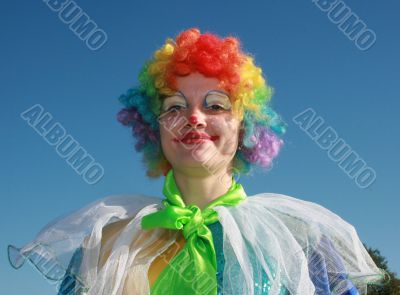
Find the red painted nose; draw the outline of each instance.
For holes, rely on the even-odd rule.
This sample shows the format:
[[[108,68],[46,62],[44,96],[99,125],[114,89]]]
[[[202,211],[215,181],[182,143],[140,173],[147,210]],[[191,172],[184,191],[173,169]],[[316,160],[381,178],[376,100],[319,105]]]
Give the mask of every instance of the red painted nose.
[[[198,118],[196,116],[192,115],[191,117],[190,115],[189,122],[192,124],[197,124],[198,122]]]

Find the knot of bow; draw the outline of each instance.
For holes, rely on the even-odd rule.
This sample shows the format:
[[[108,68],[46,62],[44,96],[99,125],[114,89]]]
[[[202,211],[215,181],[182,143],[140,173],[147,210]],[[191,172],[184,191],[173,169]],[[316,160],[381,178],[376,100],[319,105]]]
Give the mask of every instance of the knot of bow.
[[[153,213],[144,216],[141,221],[141,225],[143,229],[164,228],[183,231],[183,235],[186,241],[185,245],[181,251],[169,262],[167,267],[159,276],[154,284],[151,288],[151,295],[165,294],[165,290],[169,289],[172,294],[184,295],[189,294],[201,295],[205,294],[209,295],[213,295],[217,294],[217,288],[216,273],[217,269],[216,256],[212,233],[208,226],[213,223],[218,221],[218,214],[213,208],[217,206],[235,206],[246,199],[246,195],[241,185],[237,183],[232,178],[232,185],[226,194],[214,200],[202,210],[197,206],[193,204],[186,206],[182,198],[173,176],[173,172],[171,169],[166,177],[163,192],[166,197],[162,202],[165,208]],[[200,281],[192,281],[203,276],[208,274],[209,282],[206,284]]]

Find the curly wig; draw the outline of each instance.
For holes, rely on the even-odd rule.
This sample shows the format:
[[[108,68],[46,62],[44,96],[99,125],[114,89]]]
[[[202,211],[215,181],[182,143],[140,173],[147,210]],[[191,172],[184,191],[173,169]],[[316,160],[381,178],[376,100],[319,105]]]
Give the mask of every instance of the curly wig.
[[[255,166],[270,168],[273,160],[278,154],[283,142],[280,137],[285,131],[285,124],[269,105],[272,94],[272,89],[263,77],[261,68],[255,65],[253,57],[241,50],[238,38],[232,37],[221,38],[214,34],[206,32],[202,34],[198,28],[192,28],[180,33],[175,40],[168,38],[163,46],[155,52],[153,57],[144,63],[139,75],[139,86],[130,89],[118,99],[125,106],[118,114],[117,118],[123,125],[131,127],[133,135],[136,139],[135,149],[143,154],[143,160],[147,168],[147,176],[154,177],[165,175],[172,168],[163,154],[161,146],[158,118],[163,98],[176,92],[176,77],[188,75],[196,71],[207,77],[213,77],[219,79],[221,87],[230,94],[233,112],[242,123],[242,127],[239,138],[239,147],[234,158],[233,167],[236,172],[243,173],[249,173]]]

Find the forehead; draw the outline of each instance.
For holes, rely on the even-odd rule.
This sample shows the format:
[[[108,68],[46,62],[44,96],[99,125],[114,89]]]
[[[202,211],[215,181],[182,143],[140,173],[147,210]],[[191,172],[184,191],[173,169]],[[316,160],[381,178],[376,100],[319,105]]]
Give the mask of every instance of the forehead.
[[[181,91],[186,97],[193,97],[202,96],[210,90],[218,90],[225,91],[219,86],[220,82],[217,78],[211,77],[206,77],[199,73],[195,72],[183,77],[177,77],[176,80],[177,90]]]

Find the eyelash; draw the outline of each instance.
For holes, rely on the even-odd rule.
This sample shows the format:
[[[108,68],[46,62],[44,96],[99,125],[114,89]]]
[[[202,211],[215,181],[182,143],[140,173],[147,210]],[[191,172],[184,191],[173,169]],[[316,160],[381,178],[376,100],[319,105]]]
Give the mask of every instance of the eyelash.
[[[227,109],[222,106],[218,104],[214,104],[207,107],[206,108],[206,109],[214,111],[221,111],[225,110],[226,111],[231,109]],[[166,112],[174,110],[176,110],[178,111],[185,107],[181,106],[183,105],[171,105],[166,111]]]
[[[230,111],[231,109],[231,107],[227,108],[225,108],[225,106],[218,103],[219,102],[214,102],[214,103],[208,106],[204,102],[204,108],[208,110],[215,111]],[[168,107],[164,112],[168,112],[174,110],[178,111],[187,107],[183,105],[178,103],[176,104],[174,104]]]
[[[211,105],[205,108],[217,111],[222,110],[229,110],[227,109],[226,109],[222,106],[218,104],[215,104]],[[215,108],[216,107],[218,108]]]
[[[180,110],[181,108],[185,108],[181,105],[173,105],[169,107],[166,111],[170,111],[175,109],[176,110]]]

